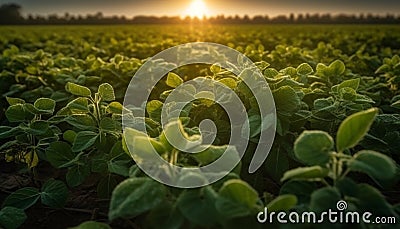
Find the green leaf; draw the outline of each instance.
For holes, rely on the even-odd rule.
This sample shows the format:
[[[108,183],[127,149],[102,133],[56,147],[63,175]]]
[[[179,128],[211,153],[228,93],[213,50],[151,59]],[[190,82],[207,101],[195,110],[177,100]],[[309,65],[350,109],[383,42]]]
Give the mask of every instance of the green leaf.
[[[36,120],[38,121],[33,121],[29,126],[29,133],[35,135],[40,135],[44,134],[48,131],[49,127],[49,123],[45,121],[41,120]]]
[[[365,212],[368,211],[372,213],[374,215],[378,215],[393,216],[397,214],[394,211],[392,206],[386,201],[386,197],[377,189],[367,184],[357,184],[358,188],[356,197],[357,199],[357,206]]]
[[[83,97],[80,97],[73,100],[66,105],[66,107],[68,107],[72,113],[88,113],[89,111],[88,103],[88,99]]]
[[[126,177],[128,177],[129,173],[129,169],[131,164],[130,161],[122,160],[113,160],[115,161],[110,161],[106,164],[108,164],[108,168],[109,172],[113,173]]]
[[[92,130],[97,129],[96,127],[96,123],[92,116],[91,116],[87,114],[82,114],[78,115],[68,116],[67,117],[65,120],[67,123],[79,129],[86,130]]]
[[[75,227],[69,228],[72,229],[111,229],[111,227],[107,224],[99,222],[91,221],[86,221]]]
[[[147,215],[146,222],[148,222],[151,226],[151,228],[159,228],[160,226],[160,222],[162,222],[162,228],[165,229],[178,229],[182,228],[182,224],[184,223],[184,218],[177,207],[177,206],[165,201],[156,208],[152,210],[148,216]]]
[[[118,127],[117,124],[112,118],[108,117],[104,117],[100,122],[100,127],[102,130],[109,131],[113,131],[117,130]]]
[[[400,100],[397,100],[397,101],[391,104],[391,106],[395,108],[400,109]]]
[[[357,79],[352,79],[344,81],[343,82],[339,84],[338,89],[339,90],[343,88],[349,87],[355,90],[357,90],[359,86],[360,82],[360,78],[355,78]]]
[[[32,114],[38,115],[40,114],[47,113],[42,111],[41,111],[38,109],[33,105],[29,103],[27,103],[23,104],[24,107],[26,111],[27,111]]]
[[[73,83],[69,82],[67,82],[67,84],[65,86],[65,90],[70,93],[74,95],[86,97],[90,97],[91,96],[91,92],[89,88]]]
[[[231,78],[224,78],[219,80],[217,80],[221,83],[232,89],[235,89],[237,86],[237,81]]]
[[[23,99],[17,98],[6,97],[6,99],[10,106],[18,104],[25,104],[25,101]]]
[[[68,186],[73,187],[75,187],[83,183],[90,173],[90,166],[86,164],[79,163],[70,168],[69,169],[66,175],[66,179]]]
[[[53,113],[55,108],[56,102],[54,100],[47,98],[38,98],[34,103],[34,107],[42,113],[51,114]]]
[[[57,142],[52,142],[46,150],[46,157],[48,161],[49,161],[51,165],[57,168],[61,168],[68,163],[73,160],[74,160],[75,156],[71,149],[70,145],[67,143],[59,141],[55,141]]]
[[[181,213],[183,215],[187,218],[189,222],[198,225],[205,227],[213,225],[218,219],[218,213],[214,205],[216,199],[216,194],[214,190],[210,187],[204,188],[187,190],[183,191],[179,196],[177,202],[177,206]]]
[[[238,179],[233,179],[224,183],[220,190],[219,191],[219,195],[223,197],[238,203],[242,204],[247,207],[251,208],[255,207],[258,200],[258,195],[257,191],[253,189],[250,185],[243,181]]]
[[[214,74],[218,74],[217,73],[221,72],[221,66],[216,64],[214,64],[210,67],[210,71]]]
[[[174,88],[175,88],[182,84],[183,83],[183,79],[182,79],[176,74],[172,72],[169,72],[167,77],[166,84],[171,87]]]
[[[120,183],[114,190],[111,198],[109,214],[109,219],[113,220],[117,218],[132,218],[149,210],[154,208],[160,204],[165,198],[165,189],[163,185],[149,178],[130,178]]]
[[[30,207],[35,204],[40,197],[40,193],[38,189],[31,187],[26,187],[18,190],[9,195],[4,201],[3,204],[3,208],[4,206],[8,206],[15,207],[21,209],[26,209]]]
[[[21,130],[22,129],[18,126],[13,128],[8,126],[0,126],[0,139],[3,139],[13,137],[17,135]]]
[[[279,196],[274,199],[267,205],[268,211],[272,211],[276,212],[281,211],[287,211],[293,208],[297,203],[297,198],[295,195],[289,194],[285,194]]]
[[[190,155],[195,158],[200,164],[201,165],[205,165],[209,164],[217,159],[226,151],[227,147],[228,146],[213,146],[213,145],[201,152]]]
[[[325,187],[315,191],[311,194],[310,209],[311,211],[320,212],[335,208],[337,202],[342,199],[341,198],[340,194],[337,188],[333,187]]]
[[[275,78],[278,74],[279,76],[279,73],[276,69],[272,68],[268,68],[266,69],[265,69],[264,73],[265,77],[270,78]]]
[[[352,171],[356,171],[363,172],[375,179],[382,180],[388,179],[392,179],[396,174],[396,166],[393,160],[387,156],[383,154],[373,151],[366,150],[362,150],[355,154],[352,160],[348,164],[348,168]]]
[[[146,106],[146,110],[149,115],[150,118],[155,119],[157,120],[161,118],[161,114],[163,103],[161,101],[157,100],[153,100],[148,102],[147,102]]]
[[[112,102],[109,104],[108,105],[106,109],[107,112],[115,114],[122,114],[123,106],[118,102]]]
[[[286,194],[291,194],[295,195],[298,199],[298,204],[304,204],[302,203],[308,204],[310,200],[311,193],[318,188],[315,182],[308,181],[302,180],[291,180],[289,181],[284,183],[281,187],[279,195]]]
[[[278,180],[283,176],[284,172],[288,170],[289,168],[289,162],[288,155],[283,149],[283,147],[275,147],[273,148],[272,148],[265,162],[265,170],[268,174],[272,178],[276,181],[280,181]]]
[[[329,160],[329,154],[333,148],[334,144],[332,137],[328,133],[321,131],[304,131],[296,140],[294,144],[294,152],[297,158],[307,165],[319,165],[327,163]]]
[[[319,166],[313,166],[311,167],[301,167],[290,170],[285,172],[285,173],[281,180],[282,182],[286,180],[293,179],[301,179],[312,180],[326,177],[328,174],[329,170],[325,168],[323,168]]]
[[[307,63],[303,63],[299,65],[296,70],[297,70],[297,73],[301,75],[308,75],[314,72],[313,71],[313,70],[311,66]]]
[[[76,132],[72,130],[66,130],[63,134],[63,139],[67,141],[72,144],[73,143],[76,136]]]
[[[301,103],[300,99],[297,94],[295,90],[289,86],[283,86],[278,89],[273,91],[273,95],[275,102],[277,110],[280,111],[288,113],[294,113],[298,111],[300,109]]]
[[[0,226],[4,227],[6,229],[16,229],[20,227],[25,221],[27,217],[24,211],[21,209],[13,207],[4,207],[0,212]]]
[[[371,108],[371,109],[353,114],[345,119],[341,124],[338,130],[336,140],[336,147],[338,152],[342,152],[346,149],[352,148],[357,145],[359,141],[361,141],[364,136],[368,131],[374,120],[378,112],[378,108]]]
[[[75,152],[79,152],[89,148],[90,147],[95,143],[99,135],[100,134],[90,131],[80,131],[82,132],[78,132],[76,136],[72,147],[72,151]]]
[[[15,104],[17,105],[12,105],[8,107],[5,113],[6,116],[9,122],[21,122],[25,121],[26,115],[26,113],[23,104]]]
[[[109,174],[107,176],[102,178],[99,182],[97,186],[97,193],[100,199],[101,198],[108,198],[110,197],[112,192],[114,189],[118,184],[118,182],[113,175]]]
[[[338,76],[342,75],[345,71],[345,66],[343,62],[339,60],[337,60],[333,62],[329,65],[328,70],[331,76]]]
[[[42,203],[53,208],[59,208],[63,207],[66,202],[68,195],[68,190],[65,184],[61,181],[56,180],[52,179],[50,179],[45,183],[44,183],[41,189],[42,190],[41,195],[41,199]]]
[[[115,96],[113,87],[108,83],[104,83],[100,85],[98,89],[98,92],[100,96],[103,101],[111,101],[115,100]]]

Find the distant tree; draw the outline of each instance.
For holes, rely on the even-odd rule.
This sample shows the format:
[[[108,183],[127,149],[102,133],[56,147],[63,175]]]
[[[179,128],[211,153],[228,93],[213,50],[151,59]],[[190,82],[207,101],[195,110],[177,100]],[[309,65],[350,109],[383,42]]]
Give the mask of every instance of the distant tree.
[[[23,18],[20,13],[21,7],[20,5],[12,3],[8,4],[5,4],[0,6],[0,24],[20,24],[23,22]]]

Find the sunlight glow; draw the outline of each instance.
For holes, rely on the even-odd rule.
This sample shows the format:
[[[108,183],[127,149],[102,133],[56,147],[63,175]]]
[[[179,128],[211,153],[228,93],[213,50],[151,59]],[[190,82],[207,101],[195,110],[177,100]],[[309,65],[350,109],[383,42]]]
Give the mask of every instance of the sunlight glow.
[[[189,7],[186,9],[185,16],[191,16],[189,17],[194,18],[196,17],[200,19],[202,19],[207,16],[208,16],[208,10],[204,1],[200,0],[193,0]]]

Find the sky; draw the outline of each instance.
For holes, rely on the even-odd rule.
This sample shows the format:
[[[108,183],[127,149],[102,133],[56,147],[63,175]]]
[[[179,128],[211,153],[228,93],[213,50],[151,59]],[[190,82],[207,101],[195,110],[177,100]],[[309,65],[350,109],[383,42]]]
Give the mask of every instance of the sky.
[[[22,6],[22,11],[23,15],[33,14],[34,15],[40,15],[57,14],[62,15],[67,12],[73,15],[80,15],[93,14],[101,11],[105,16],[116,15],[123,15],[130,17],[138,15],[173,16],[182,16],[190,14],[194,14],[190,8],[194,1],[203,1],[204,10],[208,16],[213,16],[221,14],[228,15],[265,15],[274,16],[293,13],[297,14],[302,13],[326,13],[337,14],[342,13],[349,14],[370,13],[383,15],[387,13],[400,15],[400,0],[70,0],[66,1],[54,0],[0,0],[0,4],[11,3],[16,3]]]

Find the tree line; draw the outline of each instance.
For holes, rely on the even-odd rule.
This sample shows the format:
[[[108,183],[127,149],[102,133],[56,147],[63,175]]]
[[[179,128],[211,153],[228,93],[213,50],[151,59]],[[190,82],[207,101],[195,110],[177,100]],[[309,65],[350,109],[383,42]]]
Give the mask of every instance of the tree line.
[[[10,4],[4,4],[0,6],[0,24],[5,25],[44,25],[48,24],[55,25],[65,25],[69,24],[73,25],[86,24],[177,24],[200,23],[223,24],[400,24],[400,15],[389,14],[385,15],[361,14],[357,15],[341,14],[336,15],[326,14],[299,14],[281,15],[274,17],[270,17],[267,15],[259,15],[252,17],[246,16],[226,16],[222,15],[200,19],[196,18],[186,17],[182,18],[178,16],[163,16],[159,17],[153,16],[136,16],[132,18],[128,18],[125,16],[105,16],[100,12],[93,14],[88,14],[84,16],[80,15],[77,16],[66,13],[61,16],[55,14],[51,14],[47,16],[33,15],[22,16],[21,12],[22,6],[12,3]]]

